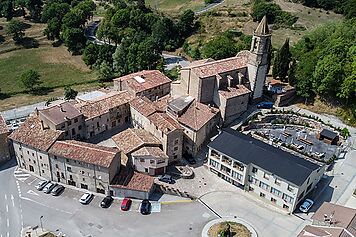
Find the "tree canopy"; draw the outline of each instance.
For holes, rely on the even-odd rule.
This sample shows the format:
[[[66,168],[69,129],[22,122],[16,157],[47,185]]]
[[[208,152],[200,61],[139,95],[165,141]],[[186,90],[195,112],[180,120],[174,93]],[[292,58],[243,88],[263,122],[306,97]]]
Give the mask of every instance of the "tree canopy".
[[[356,31],[356,18],[341,22],[328,24],[318,28],[306,36],[295,45],[292,51],[297,63],[295,70],[295,84],[297,88],[297,93],[305,97],[315,94],[325,98],[331,98],[336,99],[347,104],[351,103],[355,106],[356,96],[356,43],[355,39]]]
[[[16,43],[17,43],[21,42],[25,34],[24,31],[24,27],[23,23],[16,19],[11,19],[7,25],[5,30],[7,35],[11,36]]]
[[[274,59],[272,74],[273,78],[277,78],[278,76],[283,82],[288,75],[289,65],[291,61],[291,54],[289,48],[289,39],[286,39],[285,43],[283,45],[277,52]]]
[[[32,92],[36,90],[38,85],[42,84],[42,81],[40,79],[40,75],[37,71],[33,70],[27,70],[29,71],[25,71],[21,76],[21,80],[25,88]]]

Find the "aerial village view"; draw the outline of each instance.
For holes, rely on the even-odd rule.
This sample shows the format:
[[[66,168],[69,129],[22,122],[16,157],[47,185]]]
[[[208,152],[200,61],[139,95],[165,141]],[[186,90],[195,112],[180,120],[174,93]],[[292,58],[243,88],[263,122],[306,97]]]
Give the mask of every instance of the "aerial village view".
[[[356,0],[0,0],[0,237],[167,237],[356,237]]]

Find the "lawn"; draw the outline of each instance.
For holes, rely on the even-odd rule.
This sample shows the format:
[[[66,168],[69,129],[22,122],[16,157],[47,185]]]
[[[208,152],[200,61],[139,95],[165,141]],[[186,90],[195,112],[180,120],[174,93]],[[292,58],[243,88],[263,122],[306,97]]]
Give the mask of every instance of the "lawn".
[[[152,8],[166,13],[176,14],[185,10],[188,9],[196,10],[201,8],[205,6],[204,1],[205,0],[146,0],[146,4]]]
[[[46,47],[45,48],[23,49],[7,53],[0,55],[0,87],[3,93],[7,93],[12,94],[21,92],[26,88],[23,88],[20,77],[23,72],[30,69],[37,70],[40,74],[43,82],[42,86],[50,88],[62,87],[66,85],[79,84],[95,80],[95,75],[82,64],[70,55],[63,47],[58,48]]]

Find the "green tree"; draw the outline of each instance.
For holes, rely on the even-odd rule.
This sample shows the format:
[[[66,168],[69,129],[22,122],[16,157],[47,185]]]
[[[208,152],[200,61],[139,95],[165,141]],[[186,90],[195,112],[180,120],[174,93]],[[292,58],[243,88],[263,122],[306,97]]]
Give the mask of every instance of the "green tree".
[[[90,67],[94,65],[96,62],[98,58],[99,50],[99,46],[95,44],[90,43],[85,47],[82,58],[86,65],[90,66]]]
[[[23,23],[16,19],[11,19],[7,25],[5,30],[7,35],[11,36],[16,43],[17,43],[21,42],[25,34],[24,31],[24,27]]]
[[[74,54],[80,54],[84,48],[86,43],[86,39],[84,33],[84,29],[80,28],[65,28],[62,33],[61,38],[63,39],[64,43],[68,48],[68,50]]]
[[[208,58],[212,58],[216,60],[227,58],[236,55],[237,51],[235,45],[235,41],[232,37],[225,34],[216,37],[206,43],[202,48],[202,53],[203,57]]]
[[[277,52],[274,59],[272,74],[273,78],[277,78],[278,76],[283,82],[288,74],[289,66],[291,59],[291,53],[289,49],[289,39],[287,38],[282,46]]]
[[[66,3],[51,2],[51,3],[46,4],[43,10],[42,16],[41,20],[47,23],[47,27],[44,32],[48,39],[54,40],[55,39],[59,39],[62,25],[62,22],[64,15],[70,11],[70,5]]]
[[[98,80],[101,82],[107,82],[112,80],[114,72],[112,67],[109,63],[105,62],[103,62],[99,65],[98,72]]]
[[[32,92],[41,84],[42,84],[42,81],[40,79],[40,75],[37,71],[33,70],[27,70],[29,71],[25,71],[21,76],[21,80],[23,84],[23,86],[27,89]]]
[[[14,14],[14,4],[13,0],[1,0],[0,3],[0,16],[4,16],[6,19],[8,21],[12,19]]]
[[[41,14],[43,6],[43,1],[41,0],[25,0],[26,6],[26,8],[30,11],[30,15],[31,19],[36,20],[34,21],[39,21],[41,18]]]
[[[182,36],[185,37],[191,35],[194,28],[194,25],[195,15],[193,11],[189,9],[190,10],[185,10],[179,18],[178,27],[180,31]]]
[[[68,86],[64,88],[64,99],[67,100],[75,99],[78,93],[78,92],[73,89],[69,86]]]

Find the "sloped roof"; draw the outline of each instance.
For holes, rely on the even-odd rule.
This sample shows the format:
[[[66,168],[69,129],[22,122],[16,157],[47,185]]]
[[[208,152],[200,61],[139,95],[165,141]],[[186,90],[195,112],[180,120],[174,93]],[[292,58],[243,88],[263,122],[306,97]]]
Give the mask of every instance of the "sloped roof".
[[[81,112],[75,107],[76,102],[74,101],[68,101],[60,104],[49,107],[38,111],[40,115],[46,118],[52,122],[56,125],[61,124],[65,122],[69,119],[70,120],[80,116]]]
[[[50,153],[54,155],[79,161],[100,166],[108,168],[117,154],[120,152],[119,149],[115,148],[101,146],[94,144],[87,143],[73,140],[66,140],[64,141],[56,141],[53,145],[49,150],[49,154]]]
[[[132,100],[134,97],[130,92],[126,91],[122,91],[120,92],[113,92],[106,95],[102,97],[100,97],[95,100],[89,101],[84,103],[80,103],[76,105],[78,109],[83,115],[89,119],[92,118],[97,117],[101,115],[109,112],[109,110],[125,104]]]
[[[42,129],[41,122],[37,115],[33,115],[28,117],[24,123],[16,130],[11,134],[10,134],[9,138],[20,143],[36,148],[42,151],[47,151],[54,142],[59,139],[64,132],[62,131],[48,129]]]
[[[246,50],[240,52],[234,57],[224,59],[205,63],[193,66],[186,68],[191,68],[192,72],[196,74],[198,77],[203,78],[211,77],[221,73],[228,72],[238,69],[247,67],[247,63],[248,63],[250,56],[250,52]]]
[[[150,147],[146,146],[137,150],[132,153],[132,156],[151,156],[152,158],[161,159],[169,159],[169,157],[158,147]]]
[[[152,188],[154,184],[154,177],[134,171],[130,168],[126,166],[121,165],[119,174],[115,176],[111,184],[110,185],[111,187],[138,191],[149,192]]]
[[[266,35],[270,34],[270,32],[268,26],[268,22],[266,16],[266,14],[262,19],[255,31],[254,34],[262,36],[260,35]]]
[[[131,101],[130,102],[130,106],[140,113],[146,117],[156,112],[156,109],[152,102],[147,98],[145,97],[137,97]]]
[[[320,169],[320,166],[312,162],[284,151],[261,141],[230,128],[227,128],[222,131],[213,141],[208,144],[209,147],[220,152],[229,157],[247,165],[251,163],[285,180],[298,186],[302,185],[314,170]]]
[[[140,92],[147,90],[166,84],[171,83],[171,80],[166,76],[164,74],[157,70],[145,70],[138,72],[134,73],[118,78],[114,79],[114,81],[126,81],[127,85],[134,91],[137,93]]]
[[[113,140],[116,144],[118,148],[119,149],[123,151],[126,155],[131,153],[144,146],[148,146],[149,145],[153,146],[157,146],[161,145],[160,141],[155,137],[147,131],[142,129],[135,129],[129,128],[112,137]]]
[[[219,113],[219,110],[217,109],[201,103],[194,101],[194,102],[190,104],[189,108],[178,118],[178,121],[184,125],[196,131],[200,130],[202,127],[212,119],[213,119],[215,115]]]
[[[148,119],[156,126],[157,126],[159,130],[166,134],[167,134],[178,129],[182,129],[178,122],[167,114],[165,113],[160,113],[158,112],[148,116]]]
[[[225,98],[228,99],[251,93],[251,89],[250,91],[246,86],[242,85],[238,85],[235,87],[228,87],[224,90],[218,90],[218,93]]]

